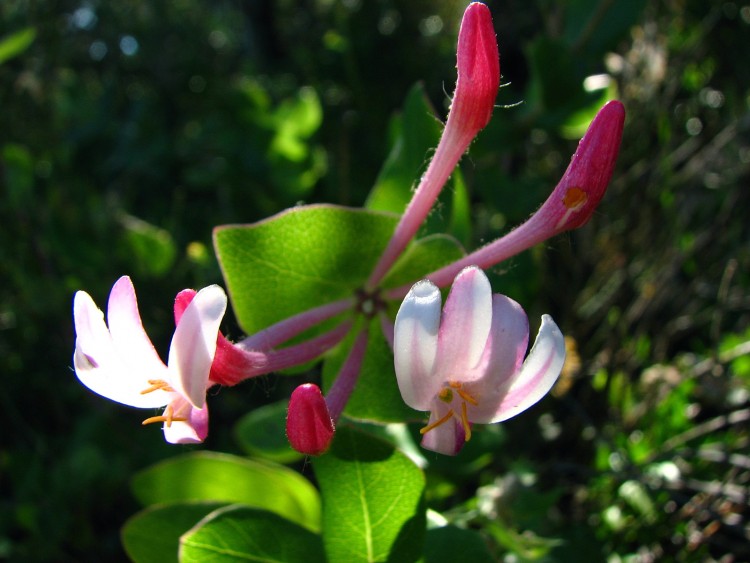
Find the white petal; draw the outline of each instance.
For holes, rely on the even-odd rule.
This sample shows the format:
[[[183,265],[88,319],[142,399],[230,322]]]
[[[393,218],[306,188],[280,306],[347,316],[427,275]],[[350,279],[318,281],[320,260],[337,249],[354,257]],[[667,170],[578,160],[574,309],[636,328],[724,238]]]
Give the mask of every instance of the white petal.
[[[170,382],[175,391],[188,400],[194,407],[201,409],[205,404],[205,398],[210,370],[215,354],[220,324],[226,310],[227,298],[223,289],[215,284],[199,291],[185,310],[176,329],[170,348],[168,364],[170,373]]]
[[[490,283],[483,271],[475,267],[468,267],[461,271],[456,277],[443,310],[438,340],[438,365],[437,369],[440,379],[462,381],[478,363],[486,347],[492,322],[492,296]]]
[[[149,387],[148,378],[160,379],[166,377],[166,367],[162,364],[159,372],[150,375],[131,362],[135,357],[123,358],[116,347],[103,319],[103,312],[98,309],[89,295],[80,290],[74,297],[74,320],[77,338],[74,359],[75,372],[82,384],[96,393],[109,399],[131,406],[143,408],[162,407],[170,401],[171,394],[161,391],[144,394],[140,392]]]
[[[490,422],[500,422],[516,415],[532,406],[548,393],[556,381],[563,367],[566,356],[564,338],[557,326],[549,315],[543,315],[542,322],[535,342],[529,355],[508,389],[499,406],[496,414]]]
[[[413,286],[402,303],[397,314],[394,327],[394,365],[400,392],[406,404],[417,410],[429,410],[431,401],[441,385],[441,381],[434,377],[433,370],[436,355],[438,334],[442,301],[440,291],[436,286],[424,279]]]
[[[201,409],[194,408],[191,404],[181,397],[177,397],[167,408],[172,408],[172,416],[178,418],[186,418],[186,421],[177,421],[173,420],[169,426],[165,421],[163,428],[164,435],[167,442],[175,444],[190,444],[201,443],[206,439],[208,428],[208,407],[205,406]]]
[[[134,287],[129,277],[123,276],[115,284],[110,293],[108,305],[107,319],[114,344],[122,358],[128,359],[128,364],[146,373],[139,374],[146,379],[159,379],[164,377],[164,365],[144,329],[139,312]]]

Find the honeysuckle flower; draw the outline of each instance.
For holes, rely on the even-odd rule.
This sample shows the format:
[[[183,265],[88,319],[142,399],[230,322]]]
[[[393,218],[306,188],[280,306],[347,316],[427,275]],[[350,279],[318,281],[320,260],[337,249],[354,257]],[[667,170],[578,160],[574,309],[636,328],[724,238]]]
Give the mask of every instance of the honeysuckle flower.
[[[475,1],[467,7],[462,18],[457,47],[457,83],[444,131],[432,159],[383,254],[373,271],[365,287],[370,290],[375,287],[414,236],[428,214],[443,187],[472,141],[490,120],[500,80],[499,54],[491,14],[487,6]]]
[[[550,316],[544,314],[535,343],[525,361],[524,357],[528,343],[528,322],[525,312],[514,300],[499,294],[492,294],[489,282],[483,271],[475,267],[467,267],[456,278],[443,308],[439,287],[427,280],[419,281],[409,291],[397,314],[394,331],[394,360],[399,389],[406,404],[417,410],[430,412],[429,422],[421,431],[423,448],[454,456],[471,437],[473,423],[489,424],[504,421],[531,407],[549,391],[557,379],[564,364],[565,350],[564,337]]]
[[[74,300],[74,319],[77,338],[74,359],[75,372],[81,382],[94,392],[109,399],[138,408],[165,408],[162,415],[147,418],[142,424],[162,422],[165,439],[171,443],[198,443],[206,439],[208,424],[208,410],[205,402],[211,368],[215,354],[220,323],[226,310],[227,302],[226,294],[219,286],[213,285],[198,291],[181,313],[170,347],[167,366],[159,357],[143,327],[139,313],[134,287],[129,277],[124,276],[115,283],[109,296],[107,316],[108,326],[104,323],[104,316],[87,292],[77,291]]]

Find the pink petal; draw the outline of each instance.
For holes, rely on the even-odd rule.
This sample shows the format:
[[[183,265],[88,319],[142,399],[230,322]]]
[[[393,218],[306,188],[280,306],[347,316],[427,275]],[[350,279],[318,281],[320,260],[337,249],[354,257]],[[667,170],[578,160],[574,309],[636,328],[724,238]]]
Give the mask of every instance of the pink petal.
[[[437,373],[442,381],[448,380],[463,381],[480,360],[486,347],[492,323],[492,296],[491,287],[484,272],[474,267],[468,267],[461,271],[456,277],[444,307],[438,339]]]
[[[531,351],[520,370],[515,374],[501,397],[495,415],[489,422],[500,422],[515,416],[532,406],[547,394],[557,380],[563,367],[566,355],[564,337],[557,326],[549,315],[543,315],[542,323]]]
[[[466,382],[477,381],[471,389],[480,396],[498,397],[498,389],[507,389],[511,380],[521,367],[528,345],[529,330],[527,315],[518,303],[506,296],[499,294],[494,294],[492,304],[492,325],[483,356],[477,367],[461,381]],[[482,416],[474,409],[476,417],[470,417],[473,422],[488,422],[481,419],[494,416],[497,404],[484,399],[479,406]]]
[[[175,444],[189,444],[202,443],[206,438],[208,431],[208,407],[205,406],[201,409],[194,408],[191,404],[181,397],[178,397],[168,406],[172,408],[172,416],[178,418],[186,418],[186,421],[177,421],[173,420],[169,426],[164,422],[163,429],[164,435],[167,442]]]
[[[213,285],[199,291],[183,313],[172,340],[169,355],[170,382],[175,391],[184,397],[197,409],[203,408],[205,401],[205,395],[212,363],[215,354],[220,323],[226,310],[227,300],[225,292],[218,285]]]
[[[293,392],[290,398],[286,423],[286,434],[291,446],[299,452],[308,455],[321,455],[327,451],[334,436],[335,428],[325,400],[318,386],[314,384],[304,384],[297,387]]]
[[[171,394],[161,391],[144,394],[140,392],[150,387],[148,379],[166,379],[166,367],[159,361],[151,372],[139,363],[140,357],[135,355],[123,357],[104,322],[102,311],[98,309],[90,296],[86,292],[78,291],[74,299],[74,319],[76,334],[76,347],[74,357],[74,365],[77,376],[83,385],[105,398],[128,405],[141,408],[153,408],[163,406],[169,402]]]
[[[433,370],[436,354],[442,301],[440,291],[436,286],[424,279],[413,286],[400,306],[394,325],[394,365],[400,392],[406,404],[417,410],[429,410],[431,401],[441,385],[441,381],[434,376]]]

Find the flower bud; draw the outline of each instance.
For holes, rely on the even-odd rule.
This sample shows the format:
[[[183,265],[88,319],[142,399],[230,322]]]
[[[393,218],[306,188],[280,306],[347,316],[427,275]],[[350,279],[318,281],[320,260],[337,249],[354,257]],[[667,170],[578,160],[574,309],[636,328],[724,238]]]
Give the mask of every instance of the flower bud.
[[[459,34],[457,49],[457,66],[458,76],[449,118],[456,126],[471,132],[472,137],[488,124],[492,113],[500,79],[499,53],[490,11],[485,4],[475,2],[468,6],[463,17]]]
[[[324,398],[318,386],[314,384],[302,384],[293,391],[290,399],[286,423],[286,431],[289,442],[293,448],[303,454],[316,456],[325,453],[330,445],[335,431],[334,425]]]
[[[561,232],[578,228],[588,221],[601,200],[611,179],[619,151],[624,124],[625,112],[623,104],[618,101],[610,101],[598,112],[581,141],[565,173],[550,196],[536,214],[546,220],[551,231],[547,236],[552,236]]]

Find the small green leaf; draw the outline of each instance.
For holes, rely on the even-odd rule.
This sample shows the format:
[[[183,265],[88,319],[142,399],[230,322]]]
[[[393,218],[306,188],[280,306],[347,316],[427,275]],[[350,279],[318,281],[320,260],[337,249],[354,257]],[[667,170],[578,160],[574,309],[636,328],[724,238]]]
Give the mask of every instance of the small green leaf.
[[[123,243],[125,247],[125,253],[131,259],[136,270],[142,275],[160,276],[166,274],[171,268],[174,263],[177,252],[174,241],[168,231],[158,227],[132,216],[124,215],[119,219],[124,229]]]
[[[265,458],[280,463],[289,463],[299,460],[304,456],[290,447],[285,433],[286,415],[288,400],[286,400],[254,409],[241,418],[235,426],[235,435],[241,447],[250,454]]]
[[[323,500],[323,542],[330,563],[349,563],[387,561],[409,562],[418,560],[422,552],[425,529],[425,509],[423,496],[425,481],[423,472],[404,455],[385,442],[345,426],[338,428],[333,444],[327,454],[313,460],[313,467],[320,486]]]
[[[391,126],[395,133],[393,145],[365,205],[368,209],[402,214],[410,200],[422,174],[426,169],[443,132],[443,126],[437,118],[421,83],[417,83],[408,93],[402,113],[393,118]],[[441,192],[435,211],[430,215],[420,231],[422,235],[447,232],[464,242],[468,242],[470,235],[470,212],[467,192],[460,168],[456,168],[451,178]]]
[[[21,54],[32,44],[36,37],[36,30],[32,27],[27,27],[0,39],[0,64]]]
[[[182,502],[169,504],[151,506],[131,517],[122,528],[121,537],[123,546],[129,558],[136,563],[177,563],[180,536],[192,528],[198,522],[208,514],[225,505],[224,503],[208,502]]]
[[[310,563],[325,562],[325,557],[321,541],[319,536],[273,513],[241,506],[230,506],[218,510],[209,515],[181,538],[180,543],[179,559],[182,563],[199,562],[235,562],[239,560],[262,562],[295,563]]]
[[[240,503],[274,512],[316,532],[320,526],[320,500],[316,489],[301,475],[281,465],[210,452],[197,452],[169,459],[137,473],[130,484],[136,497],[143,505],[180,501],[199,500]]]

